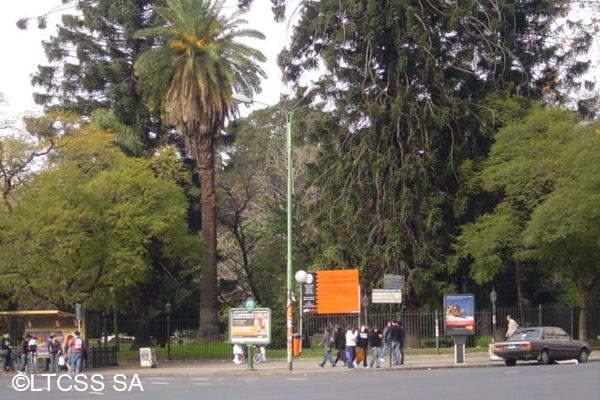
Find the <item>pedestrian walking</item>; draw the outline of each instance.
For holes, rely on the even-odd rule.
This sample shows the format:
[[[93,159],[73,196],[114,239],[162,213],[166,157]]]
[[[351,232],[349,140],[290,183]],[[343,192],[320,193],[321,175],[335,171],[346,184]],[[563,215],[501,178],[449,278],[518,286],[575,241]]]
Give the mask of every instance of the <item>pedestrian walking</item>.
[[[372,369],[374,362],[376,367],[376,368],[380,368],[380,362],[382,358],[381,353],[382,339],[383,335],[382,335],[377,327],[374,327],[369,335],[369,346],[371,347],[372,353],[371,359],[369,365]]]
[[[398,321],[398,325],[400,329],[400,343],[399,347],[400,353],[400,365],[404,365],[404,348],[406,335],[405,334],[405,329],[402,325],[401,321]]]
[[[357,354],[362,353],[361,357],[357,357],[357,364],[362,360],[363,364],[363,368],[367,368],[367,362],[369,342],[369,333],[366,325],[362,325],[358,333],[357,340]]]
[[[507,315],[506,320],[507,318],[508,323],[508,327],[506,335],[506,338],[508,338],[516,331],[518,327],[518,323],[510,316],[512,315]]]
[[[345,335],[343,332],[341,327],[336,325],[334,335],[334,346],[337,350],[337,354],[334,363],[337,364],[337,362],[341,360],[345,364],[347,364],[346,349],[346,342]]]
[[[391,342],[391,349],[390,351],[391,355],[392,365],[400,365],[400,347],[402,339],[402,331],[399,326],[396,317],[392,321],[390,338]]]
[[[337,366],[331,355],[331,351],[334,344],[334,341],[330,334],[330,328],[325,328],[323,337],[319,345],[324,345],[324,357],[322,361],[319,365],[320,367],[324,367],[325,363],[329,361],[333,367]]]
[[[358,332],[354,330],[353,325],[348,325],[345,336],[346,340],[346,349],[348,352],[348,360],[347,364],[349,369],[358,367],[355,361],[356,353],[356,341],[358,336]]]

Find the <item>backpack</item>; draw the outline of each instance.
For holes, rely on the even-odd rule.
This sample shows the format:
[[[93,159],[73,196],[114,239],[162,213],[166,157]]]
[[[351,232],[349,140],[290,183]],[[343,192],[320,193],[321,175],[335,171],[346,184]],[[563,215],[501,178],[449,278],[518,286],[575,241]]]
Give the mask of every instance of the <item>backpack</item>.
[[[83,341],[81,337],[77,337],[74,341],[73,350],[77,352],[82,350],[83,346]]]
[[[334,346],[334,340],[330,334],[328,342],[328,347],[333,348]]]

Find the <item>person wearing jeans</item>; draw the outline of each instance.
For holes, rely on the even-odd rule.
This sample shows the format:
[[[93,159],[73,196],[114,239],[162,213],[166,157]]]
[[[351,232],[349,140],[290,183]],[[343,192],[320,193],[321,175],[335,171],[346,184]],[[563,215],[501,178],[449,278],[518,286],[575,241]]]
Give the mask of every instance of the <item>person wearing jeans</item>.
[[[375,362],[376,368],[380,368],[380,360],[382,356],[381,353],[381,342],[382,336],[377,327],[374,327],[371,332],[369,336],[369,344],[372,349],[372,355],[369,366],[372,367]]]
[[[391,343],[390,339],[391,331],[391,321],[392,320],[388,321],[386,326],[383,330],[383,347],[381,351],[381,358],[380,356],[381,361],[384,361],[384,358],[387,351],[390,351],[390,356],[391,354]]]
[[[12,355],[12,341],[8,332],[5,332],[0,342],[0,348],[3,353],[3,370],[5,374],[8,371],[14,372],[14,367]]]
[[[57,340],[55,335],[51,335],[50,338],[51,339],[48,345],[48,351],[50,355],[49,372],[51,373],[55,372],[58,373],[60,368],[58,364],[59,357],[61,352],[60,344]]]
[[[71,352],[71,361],[72,363],[71,368],[71,372],[77,374],[82,372],[83,353],[86,347],[85,344],[85,340],[80,336],[80,332],[78,330],[73,334],[75,335],[70,344]]]
[[[356,354],[355,350],[356,344],[356,340],[358,336],[358,332],[354,330],[352,326],[348,325],[345,337],[346,337],[346,348],[349,354],[347,364],[349,369],[355,368],[355,361]]]
[[[25,371],[26,366],[29,353],[28,346],[29,341],[31,337],[28,333],[25,338],[23,340],[20,345],[20,352],[21,350],[20,359],[20,364],[18,370],[19,373],[24,373]]]
[[[324,349],[324,357],[322,361],[318,366],[323,367],[328,360],[331,364],[334,368],[336,365],[331,355],[331,352],[333,344],[333,338],[331,338],[329,328],[324,328],[324,335],[319,345],[324,344],[325,348]]]

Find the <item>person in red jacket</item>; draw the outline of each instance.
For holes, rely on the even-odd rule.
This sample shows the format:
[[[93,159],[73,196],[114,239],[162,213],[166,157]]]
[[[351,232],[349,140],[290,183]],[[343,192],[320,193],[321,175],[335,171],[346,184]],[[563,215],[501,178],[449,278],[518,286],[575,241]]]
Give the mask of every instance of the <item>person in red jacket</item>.
[[[80,331],[76,331],[73,338],[70,343],[72,355],[71,361],[72,363],[71,368],[71,372],[77,374],[82,372],[82,366],[83,354],[86,348],[85,341],[80,335]]]

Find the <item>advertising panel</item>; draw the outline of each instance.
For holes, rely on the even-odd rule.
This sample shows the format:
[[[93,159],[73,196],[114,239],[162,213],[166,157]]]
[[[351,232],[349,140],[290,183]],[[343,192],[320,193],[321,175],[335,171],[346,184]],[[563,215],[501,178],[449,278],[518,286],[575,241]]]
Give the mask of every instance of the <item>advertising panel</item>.
[[[444,301],[445,315],[445,324],[446,334],[451,335],[474,335],[475,321],[474,313],[475,309],[474,302],[474,294],[447,294]]]
[[[270,309],[256,309],[249,311],[246,309],[238,308],[236,309],[231,309],[229,314],[230,328],[230,343],[239,344],[268,344],[271,340],[271,313]]]
[[[302,307],[303,313],[331,314],[344,313],[360,313],[360,307],[359,273],[357,269],[351,270],[333,270],[310,272],[307,273],[307,282],[302,284]]]

